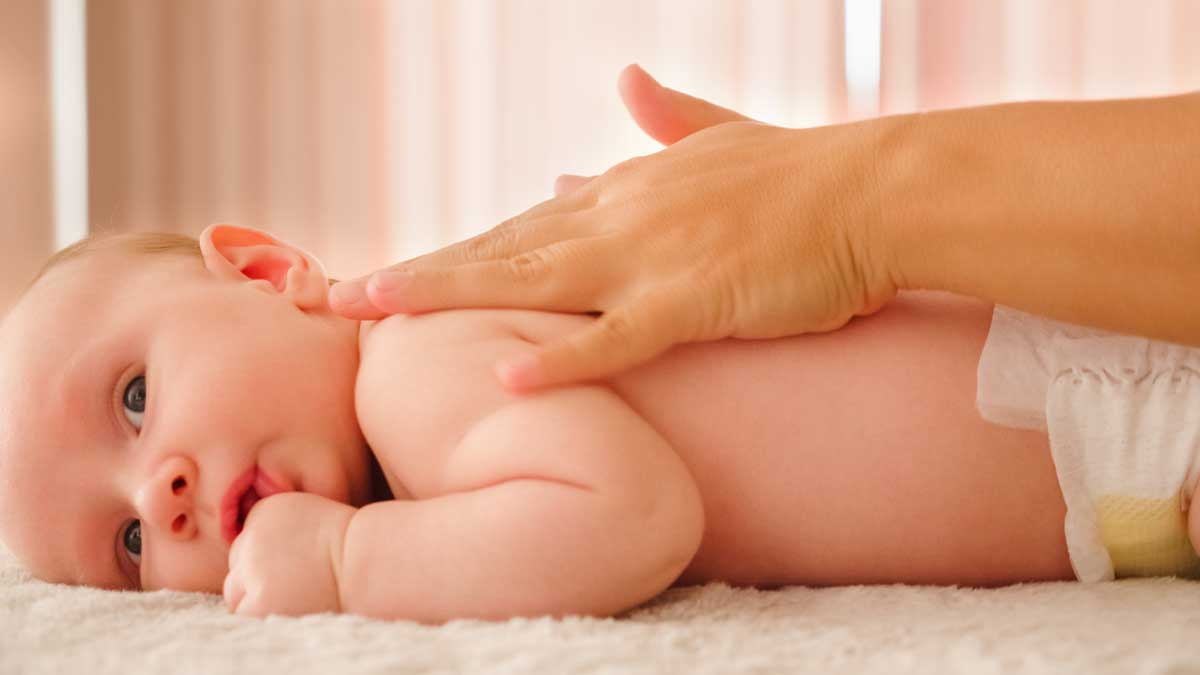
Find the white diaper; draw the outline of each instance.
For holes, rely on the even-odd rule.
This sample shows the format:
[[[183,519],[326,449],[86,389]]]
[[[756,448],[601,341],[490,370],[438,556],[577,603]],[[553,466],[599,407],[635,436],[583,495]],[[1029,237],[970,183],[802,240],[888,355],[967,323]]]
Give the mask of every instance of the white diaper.
[[[1200,563],[1188,539],[1186,510],[1200,467],[1200,349],[1057,322],[997,305],[978,369],[977,407],[984,418],[999,425],[1047,431],[1058,478],[1067,508],[1065,535],[1074,572],[1081,581],[1099,581],[1116,577],[1169,575],[1200,577]]]

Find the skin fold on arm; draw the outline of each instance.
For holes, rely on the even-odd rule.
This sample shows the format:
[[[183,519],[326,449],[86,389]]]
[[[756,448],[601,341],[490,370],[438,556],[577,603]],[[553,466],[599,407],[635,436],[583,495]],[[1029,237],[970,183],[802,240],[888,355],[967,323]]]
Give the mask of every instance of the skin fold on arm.
[[[437,622],[461,617],[504,618],[521,615],[612,614],[634,606],[667,588],[680,574],[699,546],[704,517],[699,492],[685,465],[663,438],[607,386],[566,387],[521,398],[508,393],[487,374],[491,358],[533,348],[502,323],[481,320],[478,313],[449,312],[404,319],[375,330],[364,353],[358,389],[360,423],[382,465],[417,499],[380,501],[360,509],[349,522],[337,575],[342,610],[371,616]],[[417,429],[466,429],[455,436],[422,437]],[[427,407],[412,404],[414,387],[423,391]],[[423,336],[436,340],[441,348],[423,349]]]

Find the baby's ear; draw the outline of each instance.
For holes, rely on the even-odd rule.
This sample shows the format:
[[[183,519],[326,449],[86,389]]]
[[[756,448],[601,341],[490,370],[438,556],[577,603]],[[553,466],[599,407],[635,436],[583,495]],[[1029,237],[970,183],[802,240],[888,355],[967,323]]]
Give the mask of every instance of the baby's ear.
[[[320,262],[308,253],[258,230],[225,224],[215,224],[207,227],[198,237],[205,267],[218,278],[246,282],[266,292],[282,294],[292,300],[301,310],[321,309],[327,306],[328,281]]]

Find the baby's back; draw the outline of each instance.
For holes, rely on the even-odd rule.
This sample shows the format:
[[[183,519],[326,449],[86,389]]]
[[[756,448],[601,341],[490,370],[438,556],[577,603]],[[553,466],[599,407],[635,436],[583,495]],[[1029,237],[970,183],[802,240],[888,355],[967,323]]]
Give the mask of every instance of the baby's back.
[[[1064,507],[1044,434],[997,427],[983,421],[975,410],[975,371],[991,318],[991,304],[942,294],[909,292],[875,316],[857,319],[837,332],[766,341],[731,340],[679,347],[649,364],[611,380],[612,388],[670,442],[687,464],[702,491],[706,522],[701,548],[679,583],[718,579],[740,584],[838,584],[882,582],[996,584],[1024,580],[1072,578],[1063,533]],[[576,329],[589,317],[506,310],[505,317],[527,340],[544,342]]]

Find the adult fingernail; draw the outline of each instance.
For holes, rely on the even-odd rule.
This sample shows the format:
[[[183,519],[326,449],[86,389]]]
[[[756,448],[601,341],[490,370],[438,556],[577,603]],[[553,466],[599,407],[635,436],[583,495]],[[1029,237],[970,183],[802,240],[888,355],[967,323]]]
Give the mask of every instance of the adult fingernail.
[[[334,284],[329,291],[329,298],[330,304],[351,305],[357,300],[363,298],[364,283],[353,281],[345,281]]]
[[[389,292],[398,288],[412,279],[414,275],[411,271],[402,269],[396,269],[377,272],[371,276],[370,283],[378,290],[385,292]]]

